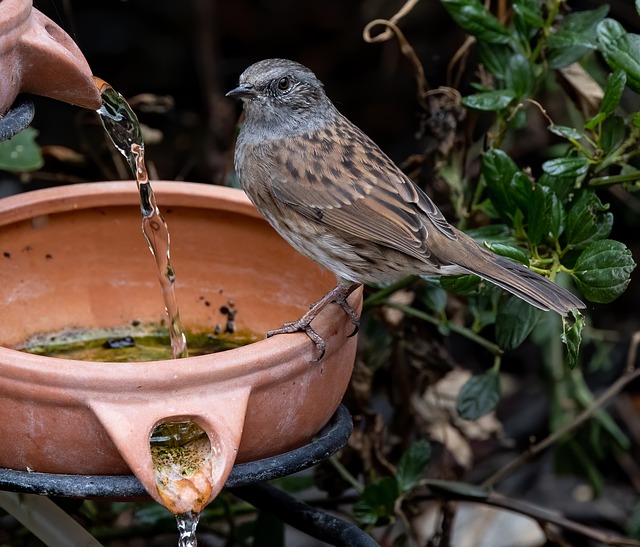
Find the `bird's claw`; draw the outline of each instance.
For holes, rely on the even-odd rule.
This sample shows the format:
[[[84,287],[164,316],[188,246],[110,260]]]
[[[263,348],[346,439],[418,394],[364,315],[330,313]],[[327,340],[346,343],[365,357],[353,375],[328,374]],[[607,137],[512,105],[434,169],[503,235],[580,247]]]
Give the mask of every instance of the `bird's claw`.
[[[324,356],[326,349],[326,343],[320,335],[310,326],[312,321],[325,305],[331,301],[340,305],[350,319],[354,327],[353,331],[348,336],[349,338],[354,336],[358,333],[360,320],[357,313],[347,301],[348,297],[358,285],[354,284],[348,286],[338,285],[334,290],[329,292],[319,301],[313,304],[308,312],[301,318],[295,321],[286,323],[278,329],[272,330],[267,333],[268,338],[278,334],[289,334],[297,332],[305,332],[310,339],[316,346],[319,355],[314,361],[320,361]]]
[[[345,312],[349,317],[354,327],[353,331],[346,337],[350,338],[356,335],[359,330],[360,318],[357,313],[350,305],[345,297],[340,297],[335,300],[336,304],[340,304]]]
[[[267,332],[267,338],[280,334],[289,334],[297,332],[304,332],[316,346],[319,355],[313,361],[320,361],[324,356],[326,349],[326,343],[320,335],[310,326],[310,322],[299,320],[287,323],[285,323],[282,327]]]

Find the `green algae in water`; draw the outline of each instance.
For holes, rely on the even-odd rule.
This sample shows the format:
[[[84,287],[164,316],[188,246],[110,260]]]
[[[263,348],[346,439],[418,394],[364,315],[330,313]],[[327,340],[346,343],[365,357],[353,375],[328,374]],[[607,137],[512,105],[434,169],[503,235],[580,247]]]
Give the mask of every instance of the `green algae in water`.
[[[172,359],[172,353],[168,329],[159,325],[132,325],[131,327],[112,329],[80,330],[70,330],[59,333],[35,336],[15,349],[29,353],[52,357],[95,362],[140,362]],[[260,340],[259,336],[249,331],[217,334],[185,331],[190,356],[204,355],[236,348]]]
[[[162,423],[155,428],[151,436],[150,442],[152,447],[169,449],[174,448],[179,448],[194,441],[201,439],[207,435],[198,425],[190,421],[179,421],[177,422],[170,422]]]
[[[210,440],[204,431],[196,423],[189,421],[182,421],[178,422],[169,422],[158,425],[154,430],[150,439],[150,447],[155,469],[165,469],[164,475],[171,474],[176,474],[183,477],[189,477],[195,474],[202,466],[211,452]],[[171,469],[171,473],[167,473],[166,469]]]

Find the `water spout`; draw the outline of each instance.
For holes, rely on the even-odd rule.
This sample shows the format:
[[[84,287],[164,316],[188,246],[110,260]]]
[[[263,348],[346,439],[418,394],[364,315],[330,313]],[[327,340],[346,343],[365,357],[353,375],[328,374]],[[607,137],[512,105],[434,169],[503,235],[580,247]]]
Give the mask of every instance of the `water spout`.
[[[0,88],[0,115],[4,114],[10,107],[19,93],[31,93],[52,98],[94,110],[101,106],[100,94],[93,80],[91,70],[81,51],[68,34],[55,23],[32,6],[32,0],[1,0],[0,5],[0,71],[3,76],[3,84]]]

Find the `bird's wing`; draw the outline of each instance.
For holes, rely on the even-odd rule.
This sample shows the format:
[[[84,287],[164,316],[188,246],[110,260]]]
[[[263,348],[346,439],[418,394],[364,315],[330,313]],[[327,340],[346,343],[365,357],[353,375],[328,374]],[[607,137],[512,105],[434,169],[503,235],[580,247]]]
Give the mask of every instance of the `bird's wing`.
[[[437,259],[432,257],[427,240],[436,231],[452,240],[458,239],[453,229],[430,198],[417,186],[359,129],[345,120],[343,124],[328,130],[315,133],[311,142],[302,138],[288,140],[286,144],[288,162],[283,166],[292,177],[285,181],[280,178],[281,169],[273,169],[271,177],[271,191],[275,197],[306,217],[329,225],[347,234],[383,245],[437,265]]]

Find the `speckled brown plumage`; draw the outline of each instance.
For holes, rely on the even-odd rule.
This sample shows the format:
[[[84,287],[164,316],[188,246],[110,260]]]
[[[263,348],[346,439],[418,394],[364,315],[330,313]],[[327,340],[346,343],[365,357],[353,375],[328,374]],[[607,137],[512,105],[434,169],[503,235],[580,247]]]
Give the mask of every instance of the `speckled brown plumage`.
[[[300,319],[272,333],[306,331],[322,351],[322,343],[308,325],[322,307],[333,299],[342,304],[357,324],[357,319],[346,303],[346,297],[360,283],[388,283],[408,275],[447,275],[474,273],[503,288],[539,308],[565,314],[572,308],[583,307],[583,303],[569,292],[522,266],[492,253],[449,224],[432,200],[401,171],[362,131],[341,115],[325,94],[321,83],[309,69],[295,62],[279,59],[269,59],[252,65],[240,76],[240,85],[228,95],[241,97],[244,103],[245,121],[237,138],[235,165],[241,184],[256,207],[280,234],[300,252],[335,272],[339,285]]]

